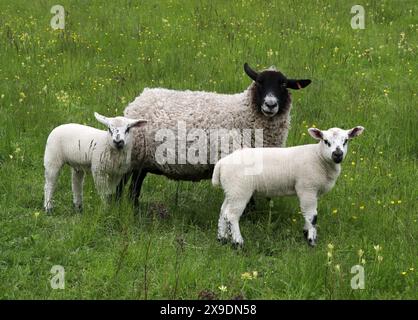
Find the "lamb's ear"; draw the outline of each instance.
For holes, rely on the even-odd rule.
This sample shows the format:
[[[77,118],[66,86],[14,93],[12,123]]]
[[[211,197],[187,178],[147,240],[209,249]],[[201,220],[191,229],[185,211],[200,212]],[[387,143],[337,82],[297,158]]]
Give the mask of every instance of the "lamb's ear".
[[[287,88],[294,89],[294,90],[298,90],[304,88],[310,84],[311,82],[311,80],[307,79],[301,79],[297,80],[293,79],[288,79],[287,82]]]
[[[145,125],[148,121],[143,119],[139,119],[135,120],[131,120],[131,121],[128,126],[128,128],[137,127],[141,127]]]
[[[318,140],[322,140],[323,138],[323,136],[322,131],[316,128],[309,128],[308,131],[311,136],[315,139]]]
[[[108,118],[105,117],[101,115],[96,112],[95,111],[94,115],[97,120],[98,121],[107,127],[109,127],[109,122]]]
[[[353,138],[358,136],[363,133],[364,129],[365,128],[361,126],[357,126],[349,130],[348,131],[348,137],[349,139],[353,139]]]
[[[245,62],[244,66],[244,70],[249,77],[253,80],[256,81],[257,77],[258,77],[258,73],[252,69],[250,67],[247,62],[246,64]]]

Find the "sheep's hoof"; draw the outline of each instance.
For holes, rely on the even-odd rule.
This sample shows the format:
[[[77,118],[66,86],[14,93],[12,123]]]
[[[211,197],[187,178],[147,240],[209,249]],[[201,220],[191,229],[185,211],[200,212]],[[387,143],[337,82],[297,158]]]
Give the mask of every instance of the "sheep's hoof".
[[[218,237],[217,239],[220,244],[221,242],[221,245],[224,245],[228,243],[228,239],[223,237]]]
[[[243,249],[243,243],[237,242],[232,242],[232,248],[235,250],[239,250]]]
[[[74,210],[77,212],[81,213],[83,210],[83,208],[81,204],[74,204]]]
[[[303,230],[303,232],[304,236],[307,241],[309,246],[311,247],[315,247],[316,245],[316,239],[310,238],[308,238],[308,230]]]
[[[316,245],[316,240],[312,239],[308,239],[308,245],[311,247],[315,247]]]

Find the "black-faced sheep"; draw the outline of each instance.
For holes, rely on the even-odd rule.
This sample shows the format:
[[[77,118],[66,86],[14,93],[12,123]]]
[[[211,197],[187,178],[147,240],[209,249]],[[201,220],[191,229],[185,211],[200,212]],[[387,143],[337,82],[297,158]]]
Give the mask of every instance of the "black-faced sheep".
[[[129,118],[147,118],[150,124],[144,128],[134,131],[133,169],[131,188],[132,199],[137,202],[142,184],[147,173],[159,174],[175,180],[198,181],[202,179],[210,179],[214,165],[219,158],[243,146],[255,146],[260,139],[263,147],[281,147],[285,145],[290,123],[291,97],[289,89],[297,90],[308,86],[312,81],[288,79],[280,72],[272,68],[258,73],[244,63],[244,70],[253,81],[246,91],[235,94],[221,94],[212,92],[171,90],[159,88],[146,89],[131,103],[125,108],[124,115]],[[221,154],[221,148],[218,144],[220,131],[227,133],[228,143],[233,143],[234,147]],[[252,136],[248,139],[248,130],[252,130],[256,135],[262,129],[262,138]],[[199,149],[198,162],[194,156],[195,149]],[[166,147],[164,152],[160,151],[163,143]],[[187,135],[182,132],[187,130]],[[194,158],[190,162],[188,158]]]

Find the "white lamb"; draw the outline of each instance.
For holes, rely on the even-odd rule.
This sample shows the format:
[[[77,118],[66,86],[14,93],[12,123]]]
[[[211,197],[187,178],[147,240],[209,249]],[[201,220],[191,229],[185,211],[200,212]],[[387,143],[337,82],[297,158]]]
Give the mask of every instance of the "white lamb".
[[[147,120],[137,119],[130,119],[123,117],[108,118],[95,113],[96,119],[107,127],[107,131],[100,130],[91,127],[78,124],[64,124],[53,129],[47,140],[44,157],[45,176],[44,201],[44,207],[47,212],[52,211],[52,198],[57,179],[61,168],[65,163],[72,167],[72,180],[73,202],[76,209],[81,210],[82,206],[82,191],[85,171],[91,170],[96,188],[103,200],[107,200],[110,195],[114,194],[123,175],[131,169],[132,138],[130,132],[130,128],[144,125]]]
[[[361,125],[349,130],[334,128],[324,131],[314,128],[308,130],[309,134],[314,138],[320,141],[319,143],[285,148],[247,148],[236,151],[220,160],[215,166],[212,181],[213,185],[221,185],[225,193],[225,197],[221,210],[218,226],[218,240],[225,241],[231,233],[233,245],[243,246],[243,241],[239,227],[239,219],[247,203],[255,191],[271,197],[296,194],[299,198],[301,210],[305,220],[304,234],[310,246],[315,246],[317,234],[316,226],[317,216],[317,205],[318,197],[332,189],[341,171],[341,163],[347,153],[348,140],[360,135],[364,129]]]

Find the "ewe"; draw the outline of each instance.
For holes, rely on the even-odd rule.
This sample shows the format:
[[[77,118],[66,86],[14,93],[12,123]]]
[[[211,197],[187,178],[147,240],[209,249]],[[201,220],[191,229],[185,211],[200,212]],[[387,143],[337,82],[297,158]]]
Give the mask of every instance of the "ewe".
[[[231,233],[233,244],[241,246],[243,242],[239,227],[239,219],[247,203],[255,191],[270,197],[289,195],[297,195],[300,202],[300,207],[305,220],[304,234],[310,246],[315,246],[317,234],[316,226],[317,216],[317,205],[318,197],[332,189],[341,171],[341,163],[347,153],[348,140],[360,135],[364,129],[361,125],[349,130],[334,128],[324,131],[313,128],[308,129],[309,134],[315,139],[319,140],[319,143],[285,148],[247,148],[236,151],[220,160],[215,166],[212,181],[212,185],[221,185],[225,193],[225,197],[221,210],[218,226],[218,240],[225,241]]]
[[[147,88],[131,103],[125,108],[124,115],[130,118],[147,118],[151,123],[143,130],[138,130],[134,133],[133,164],[133,176],[131,184],[131,197],[137,203],[143,181],[147,173],[159,174],[175,180],[197,181],[211,178],[214,166],[221,154],[221,148],[212,141],[211,130],[216,129],[223,129],[229,134],[227,141],[236,141],[236,131],[263,129],[263,147],[281,147],[285,145],[290,124],[291,96],[288,89],[298,90],[309,85],[312,80],[302,80],[288,79],[280,72],[272,68],[259,72],[253,70],[245,63],[244,68],[246,73],[253,81],[246,91],[235,94],[223,94],[212,92],[171,90],[159,88]],[[158,134],[163,129],[172,131],[178,142],[182,139],[180,134],[179,123],[186,124],[190,137],[195,132],[199,131],[199,135],[212,144],[212,149],[208,142],[205,147],[203,159],[197,163],[176,161],[166,162],[159,161],[156,155],[161,144]],[[189,140],[188,144],[186,148],[174,147],[166,150],[168,154],[174,155],[174,159],[180,159],[179,153],[185,153],[191,151]],[[243,143],[237,142],[238,148],[241,148]],[[228,154],[235,150],[229,150]]]
[[[94,128],[77,124],[64,124],[53,129],[47,140],[44,157],[45,176],[44,201],[44,207],[47,212],[52,210],[52,198],[55,186],[60,170],[65,163],[72,167],[72,180],[73,202],[77,210],[82,209],[82,190],[85,171],[91,170],[96,188],[103,200],[114,194],[123,175],[131,169],[132,136],[129,130],[135,126],[139,127],[145,124],[146,120],[135,120],[122,117],[108,118],[95,113],[96,120],[108,127],[107,132]]]

